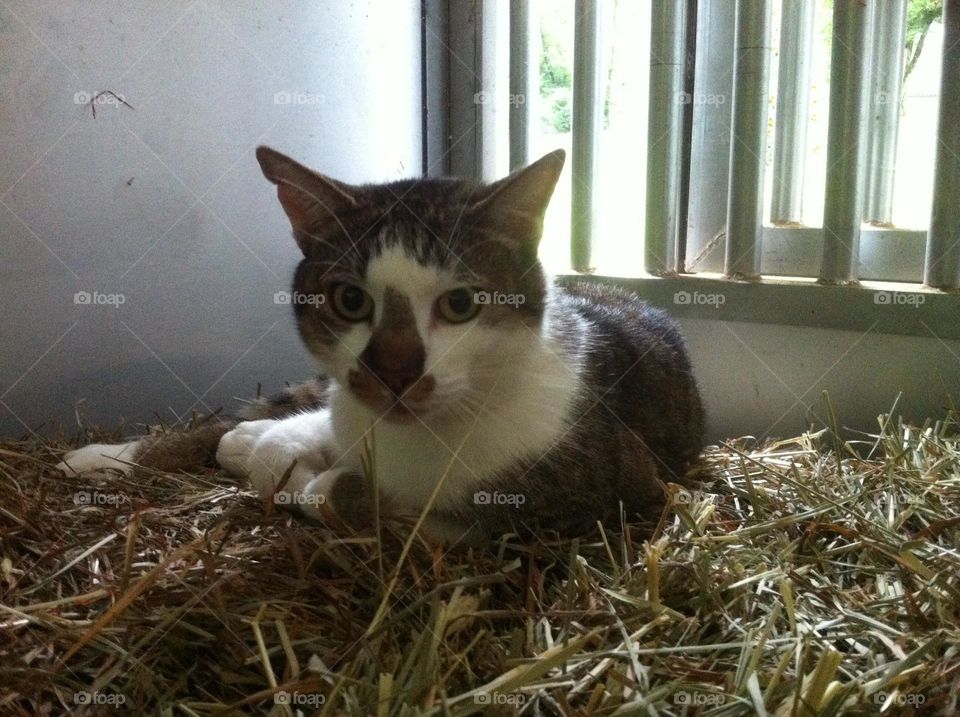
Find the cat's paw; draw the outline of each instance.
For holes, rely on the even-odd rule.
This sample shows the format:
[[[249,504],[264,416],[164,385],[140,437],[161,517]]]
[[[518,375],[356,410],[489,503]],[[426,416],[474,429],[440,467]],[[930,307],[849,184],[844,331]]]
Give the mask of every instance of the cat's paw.
[[[245,478],[249,475],[248,463],[257,442],[264,433],[272,426],[280,422],[272,419],[264,419],[242,422],[235,428],[223,435],[219,442],[216,457],[217,463],[233,475]]]
[[[347,469],[339,468],[320,471],[306,464],[297,463],[283,489],[273,493],[273,502],[277,506],[297,511],[308,517],[329,522],[336,519],[332,498],[334,485],[341,475],[351,472]]]
[[[263,495],[270,493],[275,488],[292,465],[297,461],[295,473],[314,476],[326,467],[317,461],[320,456],[312,456],[309,443],[301,436],[291,431],[288,425],[278,424],[269,428],[259,437],[247,462],[248,477],[252,485]]]
[[[322,414],[303,414],[277,421],[269,419],[245,422],[223,436],[218,447],[217,457],[218,463],[232,473],[248,479],[256,490],[265,496],[271,494],[293,462],[308,468],[314,476],[329,467],[330,463],[326,450],[330,442],[329,420]]]
[[[136,454],[139,441],[132,441],[127,443],[117,444],[91,444],[67,453],[55,467],[67,475],[73,476],[85,473],[107,469],[116,470],[126,475],[133,470],[132,462]]]

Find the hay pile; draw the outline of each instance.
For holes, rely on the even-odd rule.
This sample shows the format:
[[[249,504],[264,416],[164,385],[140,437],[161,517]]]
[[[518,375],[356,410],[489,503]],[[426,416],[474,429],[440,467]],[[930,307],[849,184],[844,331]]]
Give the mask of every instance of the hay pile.
[[[880,436],[856,445],[837,442],[827,430],[761,446],[745,438],[705,453],[715,480],[698,493],[672,487],[672,501],[652,539],[617,525],[577,541],[524,544],[507,539],[487,550],[445,555],[415,541],[396,572],[408,525],[385,524],[380,542],[370,535],[345,538],[266,506],[243,486],[215,471],[194,475],[155,474],[135,482],[108,474],[66,479],[51,468],[66,446],[27,441],[0,443],[0,714],[286,714],[367,715],[452,714],[602,715],[761,714],[955,714],[960,683],[960,423],[954,414],[916,429],[890,420]]]

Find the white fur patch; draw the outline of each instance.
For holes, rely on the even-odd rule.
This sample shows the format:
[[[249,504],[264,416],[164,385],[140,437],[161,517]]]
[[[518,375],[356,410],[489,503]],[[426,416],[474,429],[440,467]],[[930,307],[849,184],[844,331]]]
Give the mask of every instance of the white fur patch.
[[[222,437],[217,450],[217,460],[220,465],[235,475],[249,478],[253,486],[263,495],[270,494],[294,461],[298,462],[296,470],[310,470],[313,475],[329,467],[326,463],[326,456],[335,455],[329,411],[323,410],[303,413],[282,419],[268,419],[243,422]]]
[[[410,301],[416,321],[417,330],[421,337],[428,335],[433,305],[437,298],[444,293],[461,285],[450,272],[441,270],[437,267],[423,266],[401,246],[396,244],[387,246],[381,253],[370,260],[367,270],[367,291],[375,300],[374,325],[378,324],[382,318],[385,291],[389,287],[405,295]]]
[[[116,470],[126,475],[133,471],[133,466],[120,461],[133,461],[140,441],[132,441],[127,443],[117,444],[93,444],[68,452],[56,467],[64,473],[70,476],[107,469]]]

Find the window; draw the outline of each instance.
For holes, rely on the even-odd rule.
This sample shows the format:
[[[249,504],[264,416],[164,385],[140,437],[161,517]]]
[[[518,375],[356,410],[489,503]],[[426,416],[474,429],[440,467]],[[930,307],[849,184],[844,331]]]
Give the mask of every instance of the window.
[[[925,334],[924,324],[939,326],[938,335],[959,337],[956,296],[931,289],[956,289],[960,283],[960,210],[952,197],[960,196],[960,135],[947,110],[960,104],[960,70],[941,74],[941,66],[960,67],[956,7],[949,4],[944,19],[935,0],[893,0],[877,3],[784,0],[608,2],[577,0],[499,3],[477,0],[467,14],[474,45],[456,59],[474,57],[475,83],[486,93],[482,108],[457,109],[451,68],[451,139],[475,121],[485,133],[469,146],[482,148],[476,174],[484,177],[482,153],[502,158],[497,145],[509,146],[511,166],[559,146],[568,149],[568,165],[548,217],[541,257],[552,271],[576,270],[641,286],[647,295],[667,297],[705,281],[724,281],[724,291],[744,292],[738,313],[713,317],[851,327],[878,320],[878,331]],[[923,310],[910,316],[876,311],[889,293],[898,302],[902,292],[923,292]],[[490,132],[498,103],[509,111],[509,137]],[[509,64],[509,80],[493,76]]]

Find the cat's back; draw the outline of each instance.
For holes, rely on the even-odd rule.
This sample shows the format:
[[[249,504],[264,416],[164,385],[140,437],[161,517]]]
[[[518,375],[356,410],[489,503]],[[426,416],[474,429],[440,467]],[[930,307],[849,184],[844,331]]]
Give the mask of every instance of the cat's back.
[[[585,359],[585,374],[593,399],[600,406],[613,412],[620,421],[639,434],[654,452],[670,462],[693,460],[703,445],[704,418],[702,404],[683,335],[677,322],[664,311],[649,304],[633,293],[619,287],[583,282],[565,282],[557,287],[555,298],[562,314],[578,317],[581,325],[585,325],[589,334]]]
[[[624,347],[637,346],[655,350],[660,344],[665,348],[679,348],[685,351],[685,342],[677,322],[664,311],[651,305],[632,292],[616,286],[583,282],[565,282],[557,286],[557,297],[567,310],[573,311],[588,321],[605,336],[626,341]]]

